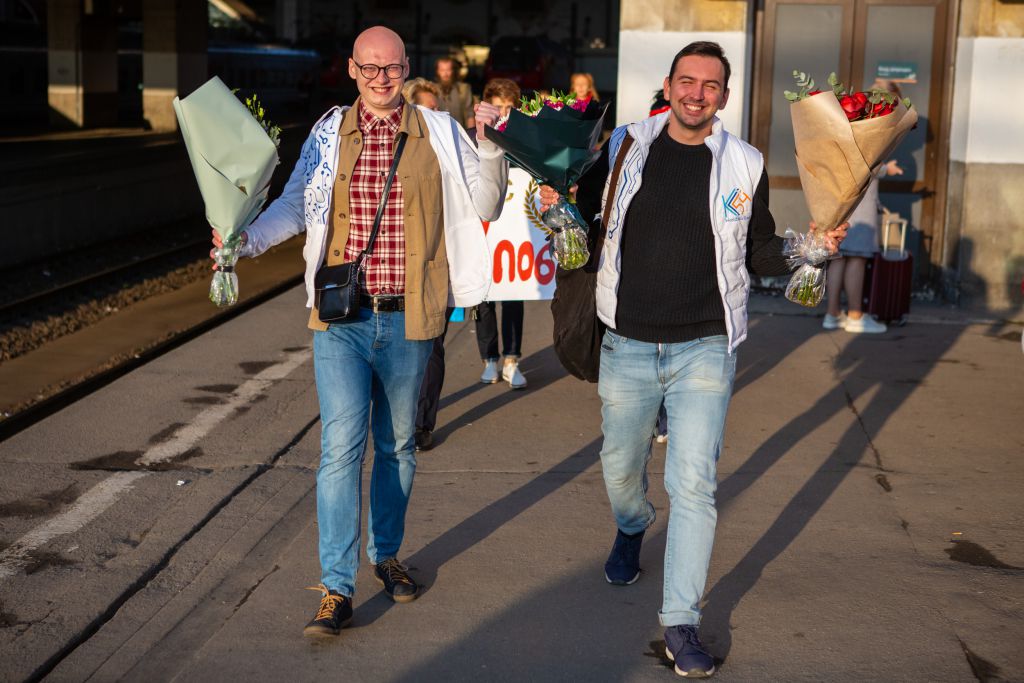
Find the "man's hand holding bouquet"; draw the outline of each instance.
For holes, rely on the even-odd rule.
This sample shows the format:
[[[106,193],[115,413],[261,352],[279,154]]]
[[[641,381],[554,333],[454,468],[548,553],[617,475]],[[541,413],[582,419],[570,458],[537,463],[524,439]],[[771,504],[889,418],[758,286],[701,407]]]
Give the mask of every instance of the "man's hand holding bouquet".
[[[592,100],[578,101],[573,94],[556,93],[551,96],[536,96],[532,99],[523,98],[518,108],[511,111],[508,117],[498,121],[494,128],[486,128],[486,137],[503,150],[511,162],[524,169],[540,183],[554,188],[560,195],[559,201],[544,212],[542,218],[552,240],[552,252],[560,267],[567,270],[579,268],[586,264],[590,256],[587,242],[588,222],[581,217],[570,196],[570,189],[584,173],[600,156],[598,145],[607,104],[600,104]]]
[[[215,272],[210,289],[210,298],[217,306],[229,306],[237,302],[238,282],[234,267],[245,238],[243,230],[256,218],[266,201],[272,174],[279,162],[280,128],[266,121],[264,109],[254,95],[243,104],[216,76],[184,99],[174,98],[173,105],[205,206],[207,221],[213,229]]]

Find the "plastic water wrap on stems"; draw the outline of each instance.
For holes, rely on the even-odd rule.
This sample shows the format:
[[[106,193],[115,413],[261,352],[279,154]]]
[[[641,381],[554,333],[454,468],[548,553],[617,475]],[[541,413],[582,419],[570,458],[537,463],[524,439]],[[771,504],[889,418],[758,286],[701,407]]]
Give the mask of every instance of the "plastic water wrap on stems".
[[[234,269],[238,260],[241,247],[241,241],[236,234],[233,239],[228,241],[224,246],[214,251],[214,256],[216,271],[211,282],[209,293],[210,300],[219,307],[227,307],[235,304],[238,299],[238,279]]]
[[[783,253],[791,268],[796,268],[786,288],[785,296],[789,300],[807,307],[816,307],[825,295],[826,281],[826,272],[824,266],[831,254],[826,238],[821,233],[813,231],[803,234],[797,233],[788,227],[785,234],[786,244]]]
[[[542,216],[543,223],[551,230],[552,254],[557,262],[563,269],[570,270],[582,267],[588,262],[590,255],[587,240],[587,226],[580,215],[575,205],[561,198],[558,203],[547,210]]]

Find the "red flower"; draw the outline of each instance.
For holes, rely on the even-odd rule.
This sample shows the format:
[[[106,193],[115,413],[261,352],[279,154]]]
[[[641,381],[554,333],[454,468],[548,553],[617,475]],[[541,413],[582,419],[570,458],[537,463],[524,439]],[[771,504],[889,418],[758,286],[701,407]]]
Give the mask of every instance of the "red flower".
[[[847,116],[849,121],[853,121],[860,117],[861,111],[857,106],[853,98],[848,95],[843,95],[839,101],[841,106]]]
[[[807,97],[819,94],[823,91],[819,89],[807,92]]]
[[[864,117],[868,103],[868,99],[865,93],[859,92],[852,95],[844,95],[839,100],[842,107],[847,116],[849,121],[854,121]]]
[[[871,113],[871,117],[877,117],[884,116],[892,112],[895,108],[895,103],[887,103],[883,101],[872,106]]]

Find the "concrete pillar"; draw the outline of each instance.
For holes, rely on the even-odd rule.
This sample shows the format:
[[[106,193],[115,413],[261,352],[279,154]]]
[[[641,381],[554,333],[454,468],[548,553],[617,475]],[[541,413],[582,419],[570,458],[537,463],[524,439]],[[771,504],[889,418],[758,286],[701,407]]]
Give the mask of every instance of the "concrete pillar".
[[[98,127],[115,125],[117,121],[118,81],[117,56],[117,17],[111,4],[100,0],[47,0],[48,51],[48,96],[51,124],[60,127]]]
[[[207,0],[177,0],[171,3],[164,0],[143,0],[143,118],[151,129],[157,131],[172,131],[177,129],[177,123],[171,103],[176,96],[185,96],[208,79],[207,54]]]

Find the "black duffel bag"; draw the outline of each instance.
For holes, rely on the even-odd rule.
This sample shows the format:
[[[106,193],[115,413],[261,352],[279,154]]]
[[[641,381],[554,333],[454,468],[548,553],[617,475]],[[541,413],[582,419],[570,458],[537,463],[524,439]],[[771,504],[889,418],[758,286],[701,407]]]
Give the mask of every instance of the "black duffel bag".
[[[627,134],[621,145],[615,163],[597,239],[590,245],[590,259],[582,268],[572,270],[556,269],[556,287],[551,304],[553,320],[553,343],[556,355],[564,368],[573,376],[596,384],[599,378],[601,343],[607,327],[597,316],[596,303],[596,285],[603,243],[623,161],[634,139]]]

